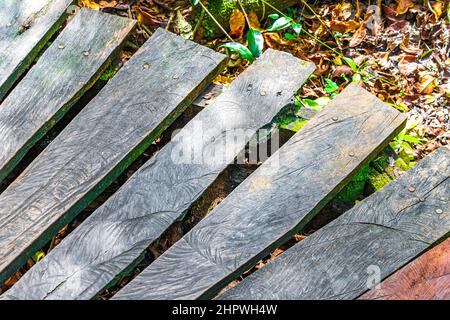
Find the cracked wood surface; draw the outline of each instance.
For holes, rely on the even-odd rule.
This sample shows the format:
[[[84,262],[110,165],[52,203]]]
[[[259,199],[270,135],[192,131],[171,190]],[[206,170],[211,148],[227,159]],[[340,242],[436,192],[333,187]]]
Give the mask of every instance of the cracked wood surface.
[[[375,288],[363,295],[358,299],[371,300],[377,299],[388,300],[450,300],[450,239],[443,242],[422,255],[391,276],[381,283],[379,288]],[[447,208],[450,200],[447,196]]]
[[[437,241],[449,234],[450,228],[450,212],[448,204],[450,197],[450,150],[444,147],[422,161],[398,180],[361,202],[338,218],[285,252],[274,261],[245,279],[237,286],[224,294],[220,299],[353,299],[358,297],[421,253]]]
[[[276,153],[239,186],[205,218],[117,294],[113,299],[183,299],[210,298],[227,284],[291,237],[300,229],[332,199],[360,167],[366,163],[392,139],[404,125],[405,117],[358,86],[351,85],[334,99],[327,108],[313,118]]]
[[[67,15],[67,9],[75,0],[0,0],[0,102],[19,77],[26,70],[46,44],[49,39],[56,31]]]
[[[191,205],[233,160],[259,128],[270,122],[283,107],[292,99],[293,95],[308,78],[315,68],[313,64],[305,63],[289,54],[272,50],[268,50],[233,82],[229,88],[182,129],[175,138],[152,158],[114,195],[103,206],[98,209],[43,260],[23,276],[19,282],[5,294],[5,298],[34,299],[88,299],[94,296],[137,260],[150,244],[158,238],[172,223],[186,212]],[[201,152],[204,157],[201,162],[177,162],[177,152],[190,149]],[[246,130],[243,139],[231,140],[227,133],[241,134],[240,130]],[[213,154],[223,156],[214,162]]]
[[[116,16],[86,9],[82,9],[63,31],[50,47],[43,54],[35,65],[8,96],[0,106],[0,182],[25,155],[28,150],[57,122],[95,81],[109,64],[112,57],[134,26],[134,21]]]
[[[131,163],[172,123],[219,72],[226,61],[225,56],[161,29],[159,29],[88,105],[80,113],[67,127],[0,196],[0,284],[24,263],[38,248],[42,247],[45,243],[107,187]]]

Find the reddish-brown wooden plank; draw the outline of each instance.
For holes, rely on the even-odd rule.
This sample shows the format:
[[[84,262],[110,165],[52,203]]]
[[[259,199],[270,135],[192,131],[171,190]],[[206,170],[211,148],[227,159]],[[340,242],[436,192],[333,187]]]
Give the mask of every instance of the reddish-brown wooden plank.
[[[359,298],[372,300],[374,299],[389,300],[450,300],[450,239],[447,240],[424,254],[404,267],[381,283],[379,287],[371,290]]]

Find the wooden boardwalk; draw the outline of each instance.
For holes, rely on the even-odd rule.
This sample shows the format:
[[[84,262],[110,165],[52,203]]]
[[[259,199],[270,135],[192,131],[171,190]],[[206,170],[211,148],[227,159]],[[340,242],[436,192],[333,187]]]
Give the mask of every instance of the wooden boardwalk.
[[[12,1],[2,0],[0,11],[0,102],[13,84],[29,66],[50,38],[57,30],[67,15],[67,9],[75,1],[71,0],[16,0]]]
[[[447,199],[450,186],[450,150],[442,149],[415,167],[397,181],[363,201],[352,209],[281,255],[279,259],[244,280],[241,284],[224,295],[225,299],[355,299],[366,291],[379,272],[380,280],[391,274],[448,234],[450,227],[449,207],[443,205],[442,197]]]
[[[134,21],[89,10],[82,9],[79,13],[62,32],[56,41],[52,45],[40,58],[38,62],[8,96],[0,106],[0,181],[5,177],[23,157],[30,148],[58,121],[95,81],[108,65],[112,57],[135,24]]]
[[[2,295],[1,299],[92,299],[134,271],[149,247],[186,214],[217,180],[230,163],[240,159],[263,127],[268,127],[293,99],[293,95],[308,79],[316,67],[287,53],[269,49],[225,89],[216,90],[218,97],[206,105],[199,96],[226,64],[226,56],[159,28],[106,85],[0,196],[0,286],[35,253],[90,204],[178,118],[193,101],[203,109],[137,171],[95,211]],[[357,172],[374,158],[404,127],[406,117],[357,85],[351,84],[321,112],[310,114],[308,123],[243,182],[189,232],[114,295],[113,299],[449,299],[449,257],[450,211],[450,150],[444,147],[423,160],[399,179],[363,201],[288,250],[229,290],[224,288],[298,233],[342,190]],[[5,0],[0,12],[0,181],[5,178],[24,156],[97,80],[133,29],[135,21],[84,9],[78,12],[40,57],[36,57],[64,20],[71,1],[55,0]],[[15,83],[32,62],[33,66],[19,83]]]

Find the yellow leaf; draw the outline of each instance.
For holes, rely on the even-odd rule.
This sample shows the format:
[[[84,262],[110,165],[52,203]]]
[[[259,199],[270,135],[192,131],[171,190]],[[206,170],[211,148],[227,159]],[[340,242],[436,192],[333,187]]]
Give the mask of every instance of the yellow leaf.
[[[436,17],[437,18],[441,17],[441,16],[443,12],[443,3],[440,1],[435,1],[432,6],[434,13]]]
[[[93,0],[78,0],[78,3],[80,7],[83,7],[95,10],[100,10],[102,7],[97,3]]]
[[[234,37],[238,38],[242,37],[244,29],[245,29],[245,17],[243,13],[239,10],[234,8],[233,12],[230,17],[230,35]]]
[[[410,0],[397,0],[398,5],[396,10],[397,14],[404,14],[409,11],[409,9],[413,8],[416,5]]]

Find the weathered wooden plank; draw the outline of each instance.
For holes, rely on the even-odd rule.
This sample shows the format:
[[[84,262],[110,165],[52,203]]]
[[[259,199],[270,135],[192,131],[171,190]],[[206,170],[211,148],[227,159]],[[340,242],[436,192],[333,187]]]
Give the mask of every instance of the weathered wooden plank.
[[[285,252],[272,263],[248,277],[240,284],[223,295],[221,299],[353,299],[358,297],[429,247],[450,233],[450,213],[448,203],[450,199],[450,150],[443,148],[423,161],[398,180],[365,200],[346,213]]]
[[[226,61],[225,56],[163,30],[158,30],[152,37],[67,127],[0,197],[0,283],[33,253],[33,250],[41,246],[101,192],[133,161],[148,147],[151,143],[193,100],[219,71]]]
[[[67,16],[67,9],[75,0],[0,0],[0,102],[14,83],[32,62],[43,48],[47,42]]]
[[[450,238],[416,259],[381,283],[379,287],[373,289],[360,297],[360,299],[369,300],[379,299],[386,300],[450,300]]]
[[[112,57],[134,26],[134,21],[113,15],[101,13],[97,11],[82,9],[64,30],[58,38],[52,45],[41,57],[37,63],[8,96],[0,106],[0,181],[5,178],[26,153],[70,108],[93,84],[99,76],[109,64]]]
[[[245,146],[246,143],[259,128],[270,122],[275,115],[289,102],[295,92],[314,70],[314,65],[303,62],[286,53],[269,50],[236,79],[228,90],[218,97],[216,101],[201,112],[179,132],[175,138],[136,173],[119,191],[94,213],[43,260],[26,274],[5,296],[10,298],[31,299],[84,299],[93,297],[119,274],[136,261],[149,245],[161,235],[172,223],[186,212],[190,206],[217,177]],[[180,149],[198,151],[201,158],[196,162],[187,161],[179,162],[175,157]],[[235,134],[241,139],[229,140]],[[214,154],[219,156],[218,160],[214,160]],[[244,130],[245,136],[240,136]]]
[[[404,116],[357,86],[351,85],[324,110],[320,113],[247,179],[204,219],[115,296],[116,299],[188,299],[212,297],[221,288],[282,243],[288,240],[314,216],[345,184],[359,167],[365,163],[397,133],[405,120]]]

